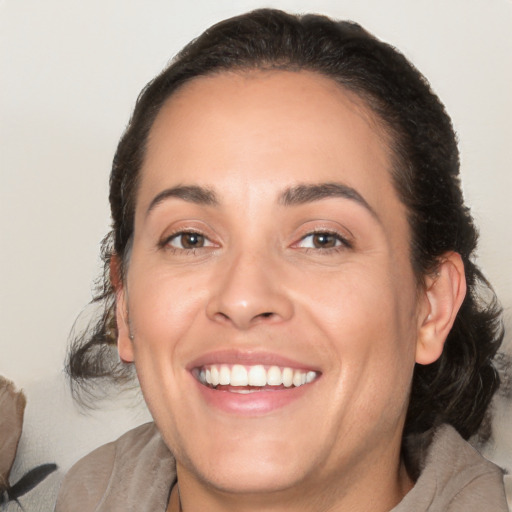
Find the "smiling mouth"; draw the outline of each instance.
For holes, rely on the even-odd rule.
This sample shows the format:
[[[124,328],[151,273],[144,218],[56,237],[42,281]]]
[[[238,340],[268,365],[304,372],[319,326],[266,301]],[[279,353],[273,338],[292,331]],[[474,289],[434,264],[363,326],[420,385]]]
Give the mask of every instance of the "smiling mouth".
[[[222,364],[213,364],[195,368],[192,372],[195,378],[202,384],[215,390],[246,394],[261,391],[274,391],[299,387],[314,381],[320,376],[318,371],[296,369],[288,367],[256,365]]]

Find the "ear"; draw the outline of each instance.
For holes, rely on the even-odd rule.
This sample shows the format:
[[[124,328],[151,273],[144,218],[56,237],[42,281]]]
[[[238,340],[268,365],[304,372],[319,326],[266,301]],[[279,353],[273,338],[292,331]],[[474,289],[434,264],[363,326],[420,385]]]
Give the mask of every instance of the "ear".
[[[121,274],[121,263],[120,258],[116,255],[112,255],[110,262],[110,279],[116,295],[116,322],[118,334],[117,343],[119,356],[122,361],[126,363],[132,363],[134,359],[133,343],[131,339],[126,296],[126,291]]]
[[[424,294],[424,306],[419,318],[419,327],[416,351],[416,362],[424,365],[432,363],[440,357],[447,337],[453,325],[457,314],[466,294],[466,284],[463,261],[460,255],[454,252],[449,252],[442,256],[435,275],[427,276]]]

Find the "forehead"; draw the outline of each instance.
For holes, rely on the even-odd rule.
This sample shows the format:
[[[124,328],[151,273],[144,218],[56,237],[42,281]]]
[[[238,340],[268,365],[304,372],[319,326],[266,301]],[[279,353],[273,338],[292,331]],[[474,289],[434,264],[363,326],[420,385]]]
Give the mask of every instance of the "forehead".
[[[334,159],[342,152],[348,161],[353,156],[367,161],[373,158],[374,166],[390,168],[391,154],[388,134],[380,120],[357,95],[343,88],[333,80],[317,73],[306,71],[257,71],[228,72],[196,78],[187,83],[170,97],[159,112],[150,132],[143,170],[151,168],[172,151],[173,160],[188,162],[193,166],[207,151],[216,157],[212,165],[225,165],[224,158],[233,166],[235,157],[245,154],[248,159],[258,154],[286,153],[290,160],[300,161],[302,154],[311,153],[323,160]],[[341,158],[332,165],[340,168]],[[247,173],[252,166],[247,165],[243,168]]]
[[[246,195],[248,200],[258,192],[277,196],[285,188],[303,183],[340,182],[358,191],[383,217],[397,215],[407,217],[392,184],[391,173],[393,158],[387,133],[379,119],[357,95],[344,89],[332,79],[308,71],[248,71],[244,72],[227,72],[195,79],[185,85],[170,97],[160,111],[151,129],[140,184],[138,206],[147,207],[152,198],[163,189],[178,185],[197,184],[221,190],[221,194],[236,196]]]
[[[381,145],[381,149],[387,152],[390,145],[389,135],[382,121],[358,95],[348,90],[330,78],[311,71],[250,70],[237,72],[228,71],[193,79],[173,93],[161,109],[150,132],[149,147],[157,151],[161,142],[168,143],[171,135],[181,142],[195,133],[198,144],[203,128],[222,130],[236,124],[241,137],[258,134],[258,130],[264,128],[265,133],[272,129],[276,144],[287,136],[300,140],[309,127],[327,142],[339,137],[339,130],[344,126],[358,132],[353,134],[364,144],[368,142],[368,135]],[[217,138],[215,133],[211,133],[209,139]],[[199,141],[203,144],[208,141],[203,139]],[[172,120],[176,123],[173,131]]]

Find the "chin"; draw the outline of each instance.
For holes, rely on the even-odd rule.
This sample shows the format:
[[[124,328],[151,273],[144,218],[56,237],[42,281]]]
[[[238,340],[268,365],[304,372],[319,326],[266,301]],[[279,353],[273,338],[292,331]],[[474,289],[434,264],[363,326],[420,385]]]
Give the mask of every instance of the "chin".
[[[304,476],[297,473],[297,467],[293,468],[259,461],[253,462],[245,460],[243,461],[238,460],[235,465],[229,465],[229,460],[219,466],[216,471],[209,471],[199,475],[204,482],[222,492],[233,494],[247,494],[274,493],[290,489],[298,485],[303,480]]]
[[[238,494],[269,493],[283,491],[294,487],[306,478],[306,469],[308,465],[299,454],[308,453],[308,450],[293,449],[293,453],[289,453],[288,447],[283,447],[283,442],[264,442],[260,439],[253,443],[241,440],[229,443],[219,438],[219,444],[211,450],[206,449],[190,454],[184,461],[187,470],[193,472],[200,480],[222,492]]]

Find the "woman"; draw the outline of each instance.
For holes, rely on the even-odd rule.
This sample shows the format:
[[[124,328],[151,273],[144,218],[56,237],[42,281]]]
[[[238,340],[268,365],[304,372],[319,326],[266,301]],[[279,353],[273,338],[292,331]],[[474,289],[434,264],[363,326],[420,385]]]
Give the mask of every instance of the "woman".
[[[127,378],[133,365],[154,421],[93,452],[70,471],[61,490],[56,510],[206,510],[411,511],[507,510],[500,472],[462,440],[476,433],[499,381],[491,360],[502,339],[498,307],[478,294],[487,283],[471,259],[478,237],[460,191],[458,153],[450,120],[425,80],[402,55],[355,24],[314,16],[294,16],[272,10],[261,10],[219,23],[190,44],[143,91],[115,156],[110,185],[113,231],[105,241],[106,283],[97,300],[106,303],[103,320],[76,342],[69,362],[70,374],[80,382],[89,377]],[[116,344],[122,362],[115,366],[109,348]]]

